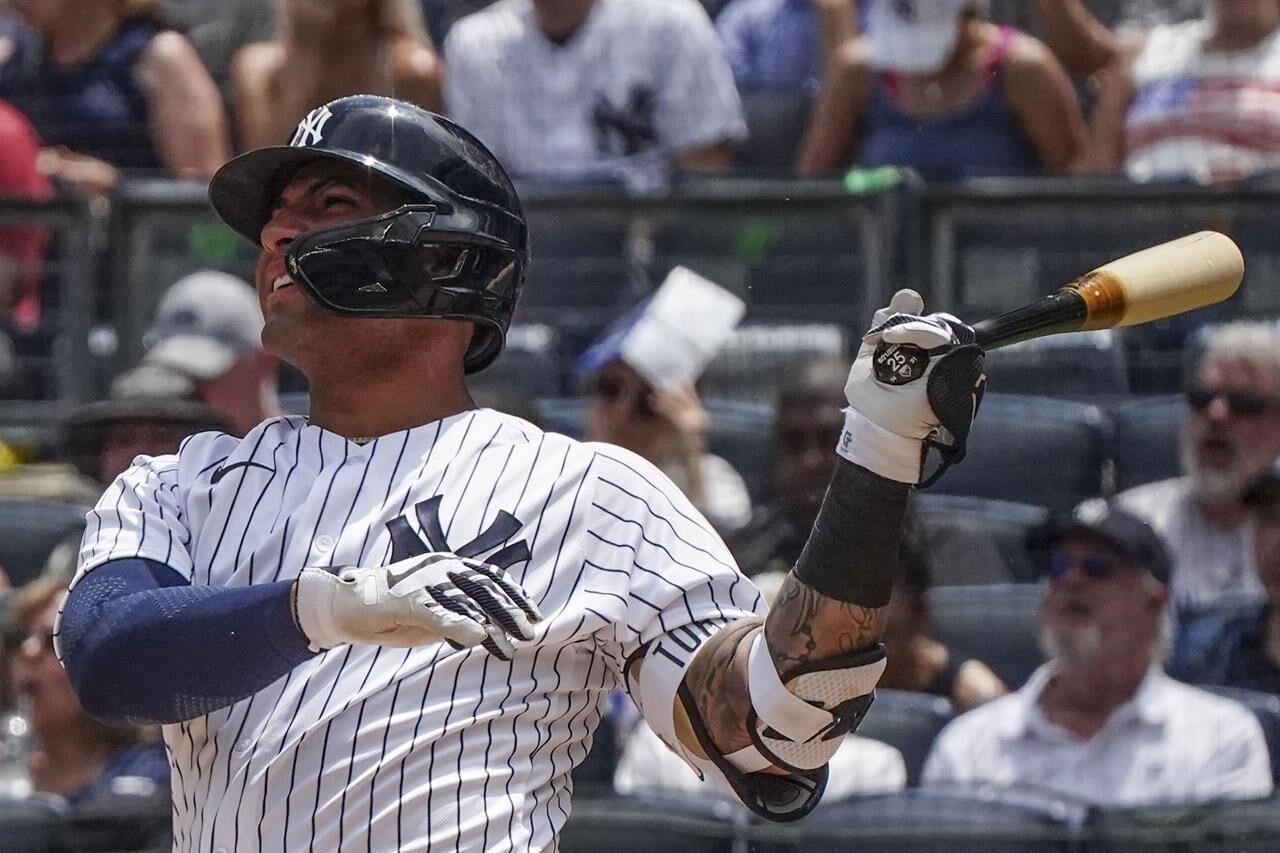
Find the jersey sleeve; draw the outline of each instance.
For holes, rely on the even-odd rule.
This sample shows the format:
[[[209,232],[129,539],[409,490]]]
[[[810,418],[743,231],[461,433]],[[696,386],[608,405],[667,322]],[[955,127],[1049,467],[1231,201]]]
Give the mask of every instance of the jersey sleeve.
[[[86,529],[82,541],[76,580],[100,565],[113,560],[132,558],[150,559],[170,567],[189,581],[192,575],[192,561],[187,547],[192,537],[184,515],[184,505],[179,486],[179,462],[177,456],[141,457],[135,459],[134,464],[114,481],[86,517]]]
[[[677,151],[746,138],[746,128],[742,106],[731,68],[715,30],[705,11],[696,4],[672,4],[672,19],[663,30],[656,49],[661,57],[660,67],[665,69],[656,115],[659,135],[666,145]]]
[[[628,658],[646,644],[661,642],[683,659],[692,656],[703,640],[721,626],[741,618],[765,613],[765,603],[755,586],[742,575],[728,549],[710,524],[660,471],[638,457],[610,448],[611,454],[599,462],[584,550],[593,585],[614,596],[618,628],[617,640]]]

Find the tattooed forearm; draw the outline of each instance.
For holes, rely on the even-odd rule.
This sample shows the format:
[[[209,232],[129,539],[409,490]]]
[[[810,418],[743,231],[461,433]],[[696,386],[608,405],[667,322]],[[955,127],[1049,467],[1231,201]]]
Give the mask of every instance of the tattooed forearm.
[[[750,649],[750,639],[759,627],[759,619],[752,618],[738,621],[720,630],[710,639],[691,664],[684,680],[699,713],[718,750],[727,754],[749,746],[751,741],[747,733],[747,712],[750,704],[746,681],[747,659]]]
[[[883,609],[870,609],[833,599],[816,592],[793,574],[789,573],[771,609],[765,628],[767,641],[776,667],[785,680],[788,672],[808,663],[839,655],[846,655],[865,649],[878,641],[884,625]]]

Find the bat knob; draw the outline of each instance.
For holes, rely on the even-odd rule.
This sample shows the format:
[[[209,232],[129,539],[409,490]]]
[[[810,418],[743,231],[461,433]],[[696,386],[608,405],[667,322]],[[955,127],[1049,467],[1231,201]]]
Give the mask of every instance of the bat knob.
[[[894,386],[905,385],[922,377],[928,368],[930,357],[928,351],[914,344],[897,344],[881,342],[875,349],[872,359],[872,367],[875,378],[881,383]]]

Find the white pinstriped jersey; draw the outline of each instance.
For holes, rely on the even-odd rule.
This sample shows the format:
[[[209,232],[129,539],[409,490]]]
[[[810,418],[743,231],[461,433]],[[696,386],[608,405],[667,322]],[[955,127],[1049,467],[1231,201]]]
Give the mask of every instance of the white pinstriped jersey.
[[[616,447],[580,443],[490,410],[477,410],[358,445],[294,416],[269,420],[242,439],[206,432],[187,439],[176,456],[138,459],[90,513],[81,555],[80,576],[108,560],[138,556],[166,563],[198,585],[225,587],[288,579],[311,565],[379,565],[425,550],[448,550],[502,564],[534,597],[545,617],[535,639],[506,664],[481,649],[457,651],[442,643],[407,650],[365,646],[339,647],[306,662],[259,693],[205,716],[163,727],[172,766],[175,846],[183,850],[549,850],[569,812],[570,770],[586,755],[608,691],[619,684],[622,662],[641,645],[694,620],[731,620],[763,609],[760,597],[707,523],[653,466]]]
[[[580,28],[563,44],[552,43],[535,23],[532,0],[501,0],[454,23],[445,42],[445,98],[449,114],[478,137],[513,175],[548,180],[619,179],[635,189],[651,189],[665,181],[672,157],[680,151],[745,138],[746,127],[731,68],[705,9],[695,0],[597,0]]]

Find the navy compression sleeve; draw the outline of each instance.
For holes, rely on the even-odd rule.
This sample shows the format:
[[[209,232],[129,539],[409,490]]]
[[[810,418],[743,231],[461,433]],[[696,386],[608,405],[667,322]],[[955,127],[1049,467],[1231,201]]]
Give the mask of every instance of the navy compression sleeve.
[[[136,558],[108,562],[83,576],[70,593],[62,611],[58,643],[71,683],[84,708],[95,717],[146,724],[169,723],[190,719],[229,705],[265,687],[312,655],[292,616],[289,581],[230,588],[191,586],[174,569],[157,562]]]

